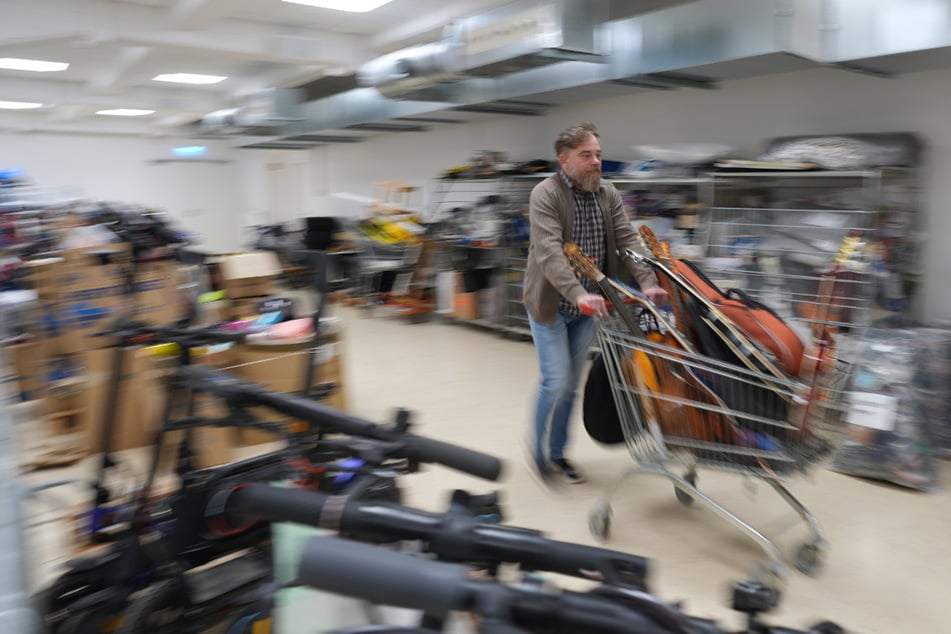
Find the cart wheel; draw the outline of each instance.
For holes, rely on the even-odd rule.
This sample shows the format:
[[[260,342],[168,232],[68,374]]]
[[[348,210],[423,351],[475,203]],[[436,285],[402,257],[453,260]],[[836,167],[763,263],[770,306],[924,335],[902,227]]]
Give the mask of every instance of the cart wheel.
[[[801,545],[797,551],[795,557],[795,565],[801,572],[809,576],[813,576],[817,573],[823,562],[823,550],[818,544],[808,542]]]
[[[675,486],[675,494],[679,502],[685,506],[689,506],[693,504],[694,500],[690,494]],[[684,478],[691,486],[696,487],[697,477],[697,473],[692,471],[684,475]]]
[[[611,511],[609,507],[601,507],[593,511],[589,516],[589,529],[592,535],[596,538],[603,541],[608,539],[610,533],[611,517]]]

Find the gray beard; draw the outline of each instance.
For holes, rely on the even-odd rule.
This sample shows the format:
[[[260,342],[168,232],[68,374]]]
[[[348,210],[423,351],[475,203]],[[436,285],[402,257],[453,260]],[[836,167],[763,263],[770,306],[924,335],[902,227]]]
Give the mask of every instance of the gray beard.
[[[592,192],[599,190],[601,175],[599,173],[584,174],[578,181],[577,183],[583,191]]]

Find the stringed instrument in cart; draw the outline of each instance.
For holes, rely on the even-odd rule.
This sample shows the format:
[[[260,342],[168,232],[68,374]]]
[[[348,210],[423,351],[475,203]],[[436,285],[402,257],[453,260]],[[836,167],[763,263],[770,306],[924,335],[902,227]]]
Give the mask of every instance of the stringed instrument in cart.
[[[596,267],[577,244],[566,244],[564,250],[569,263],[577,273],[596,283],[601,292],[611,303],[630,334],[647,342],[643,350],[633,350],[630,359],[622,359],[622,371],[628,383],[635,386],[645,397],[640,400],[649,423],[655,423],[664,434],[668,436],[722,444],[735,444],[739,429],[732,417],[726,413],[726,403],[694,374],[688,363],[677,359],[677,349],[689,354],[693,346],[682,337],[671,332],[645,334],[620,295],[615,283]],[[661,352],[656,343],[673,353]]]
[[[697,310],[698,318],[743,365],[785,402],[792,404],[795,400],[789,392],[789,374],[783,370],[768,356],[712,301],[691,283],[678,269],[678,263],[673,257],[667,243],[661,243],[648,226],[644,225],[637,229],[645,246],[654,257],[648,258],[630,251],[626,252],[628,256],[655,269],[660,284],[666,284],[672,303],[677,302],[680,308],[679,326],[686,332],[693,331],[685,305],[688,299]]]
[[[823,275],[818,288],[815,306],[815,316],[811,323],[812,345],[806,350],[801,376],[808,386],[808,394],[803,404],[794,414],[794,421],[798,422],[803,437],[807,437],[812,431],[811,419],[818,405],[829,398],[828,389],[838,360],[836,336],[837,328],[835,321],[836,308],[833,304],[838,280],[841,273],[851,269],[857,255],[862,251],[863,243],[860,232],[852,231],[844,236],[834,256],[830,267]]]

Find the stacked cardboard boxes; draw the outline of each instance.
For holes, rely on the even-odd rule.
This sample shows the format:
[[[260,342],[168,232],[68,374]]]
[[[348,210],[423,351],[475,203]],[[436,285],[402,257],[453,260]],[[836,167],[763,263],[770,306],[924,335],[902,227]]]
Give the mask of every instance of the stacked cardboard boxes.
[[[165,380],[177,361],[174,357],[158,356],[149,348],[134,347],[122,349],[98,349],[86,353],[88,364],[86,370],[87,383],[83,401],[86,425],[85,447],[90,452],[98,452],[103,449],[115,451],[152,445],[166,413],[169,396]],[[237,445],[238,437],[233,429],[208,427],[195,429],[192,435],[193,449],[198,467],[212,466],[232,461],[232,449]],[[199,352],[194,355],[193,363],[221,368],[233,366],[237,358],[233,346]],[[195,415],[214,417],[226,416],[227,412],[215,399],[199,393],[195,401]],[[117,399],[110,418],[106,409],[118,352],[122,357],[122,371],[119,376]],[[180,443],[182,432],[173,432],[166,440],[166,446],[173,449]],[[172,401],[176,406],[171,413],[174,417],[185,416],[184,403]],[[107,424],[110,428],[104,448],[103,429]]]
[[[45,424],[50,433],[57,435],[83,433],[100,414],[90,404],[96,402],[91,385],[104,370],[102,366],[109,353],[100,349],[110,342],[95,333],[108,329],[120,315],[155,324],[170,323],[183,315],[186,307],[178,291],[177,264],[167,261],[139,264],[131,288],[129,282],[131,248],[125,242],[88,248],[63,250],[57,256],[26,263],[28,283],[36,290],[40,303],[33,342],[18,345],[14,357],[21,380],[20,393],[26,398],[42,398]]]
[[[264,251],[221,256],[214,263],[217,268],[219,283],[228,300],[228,318],[238,319],[257,314],[259,304],[274,292],[276,278],[282,273],[281,264],[274,253]]]

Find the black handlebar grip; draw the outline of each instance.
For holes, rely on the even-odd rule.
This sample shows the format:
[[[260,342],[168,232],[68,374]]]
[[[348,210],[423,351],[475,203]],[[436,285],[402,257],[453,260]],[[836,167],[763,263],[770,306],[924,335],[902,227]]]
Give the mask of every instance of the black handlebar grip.
[[[467,566],[432,561],[387,549],[332,537],[311,537],[305,546],[298,568],[298,579],[305,585],[336,594],[364,599],[372,603],[421,610],[433,615],[443,615],[451,611],[464,608],[467,602]]]
[[[243,343],[247,338],[247,333],[241,332],[231,332],[220,330],[205,330],[196,332],[195,335],[201,338],[205,338],[220,343]]]
[[[233,524],[238,524],[249,518],[259,518],[266,521],[291,522],[317,527],[327,496],[323,493],[290,488],[285,488],[256,483],[236,489],[232,494],[227,509],[228,520]]]
[[[494,481],[499,479],[502,473],[502,461],[494,456],[459,446],[424,437],[407,434],[400,439],[407,451],[407,457],[423,462],[440,464],[487,480]]]
[[[547,549],[546,556],[547,570],[563,574],[585,577],[612,585],[623,585],[645,589],[649,564],[649,560],[644,557],[612,550],[579,544],[552,541]]]

